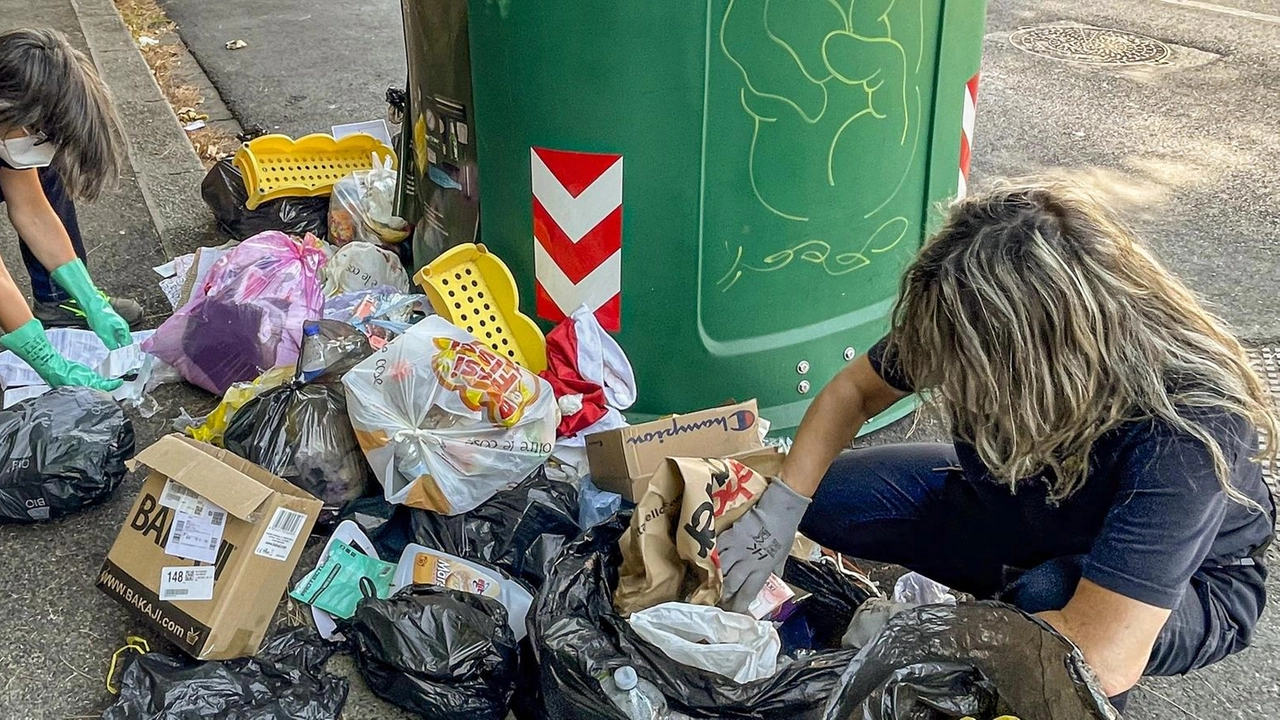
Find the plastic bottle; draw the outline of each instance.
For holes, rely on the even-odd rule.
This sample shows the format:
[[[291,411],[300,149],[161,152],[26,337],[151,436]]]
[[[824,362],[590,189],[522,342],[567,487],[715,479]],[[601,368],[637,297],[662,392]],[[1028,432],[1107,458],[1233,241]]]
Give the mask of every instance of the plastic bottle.
[[[613,672],[612,683],[604,683],[612,686],[608,693],[616,706],[631,720],[668,720],[671,716],[668,711],[664,697],[656,687],[639,677],[631,666],[621,666]]]
[[[308,323],[304,325],[301,349],[301,359],[300,364],[301,378],[304,382],[308,382],[323,373],[326,367],[325,350],[325,341],[320,334],[320,327],[318,323]]]

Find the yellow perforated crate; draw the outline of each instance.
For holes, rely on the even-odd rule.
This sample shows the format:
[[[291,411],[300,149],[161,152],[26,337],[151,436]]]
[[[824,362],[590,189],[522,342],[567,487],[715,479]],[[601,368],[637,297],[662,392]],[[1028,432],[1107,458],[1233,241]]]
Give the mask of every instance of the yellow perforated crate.
[[[534,321],[519,311],[519,295],[514,278],[504,263],[481,244],[465,243],[449,250],[421,269],[414,281],[423,288],[437,314],[457,326],[466,330],[500,354],[535,373],[546,369],[546,348],[544,336]]]
[[[354,134],[338,140],[327,134],[311,134],[295,140],[284,135],[274,134],[257,138],[242,146],[235,156],[234,163],[243,175],[248,196],[246,207],[251,210],[264,202],[284,197],[319,196],[329,193],[335,183],[353,172],[372,169],[372,154],[383,160],[389,156],[396,162],[393,150],[372,136],[364,134]]]

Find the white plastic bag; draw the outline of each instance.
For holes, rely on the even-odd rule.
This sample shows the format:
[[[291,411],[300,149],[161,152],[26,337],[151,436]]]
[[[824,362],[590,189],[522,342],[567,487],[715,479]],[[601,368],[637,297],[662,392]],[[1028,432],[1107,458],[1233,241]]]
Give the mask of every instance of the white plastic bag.
[[[388,501],[454,516],[472,510],[499,491],[516,485],[547,460],[553,450],[559,414],[549,383],[492,350],[465,331],[434,315],[421,321],[348,372],[343,378],[351,423]]]
[[[383,286],[389,286],[401,293],[408,293],[411,287],[409,277],[400,260],[395,254],[372,243],[358,241],[350,243],[340,248],[326,264],[322,271],[325,295],[330,298],[340,294],[374,289]]]
[[[898,603],[908,603],[914,605],[939,604],[957,604],[957,598],[949,588],[916,572],[910,572],[898,578],[894,590],[894,601]]]
[[[629,622],[638,635],[659,648],[671,659],[686,665],[722,675],[741,684],[771,677],[777,672],[781,642],[773,624],[714,607],[675,602],[667,602],[632,614]]]
[[[374,154],[372,170],[354,172],[337,182],[332,189],[328,221],[329,241],[340,246],[358,240],[375,243],[380,241],[392,243],[402,241],[408,237],[410,229],[406,221],[394,214],[397,174],[393,168],[391,156],[382,161]]]

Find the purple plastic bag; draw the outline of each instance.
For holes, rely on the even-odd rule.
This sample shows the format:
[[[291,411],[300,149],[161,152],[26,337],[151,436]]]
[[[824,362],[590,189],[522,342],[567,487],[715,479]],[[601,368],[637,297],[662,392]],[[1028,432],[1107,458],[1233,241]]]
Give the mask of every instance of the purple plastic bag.
[[[303,322],[321,317],[324,299],[319,271],[327,259],[322,242],[309,234],[302,240],[272,230],[248,238],[217,261],[195,298],[169,318],[143,346],[144,350],[178,369],[189,382],[221,396],[233,383],[252,380],[269,368],[296,363],[301,345]]]

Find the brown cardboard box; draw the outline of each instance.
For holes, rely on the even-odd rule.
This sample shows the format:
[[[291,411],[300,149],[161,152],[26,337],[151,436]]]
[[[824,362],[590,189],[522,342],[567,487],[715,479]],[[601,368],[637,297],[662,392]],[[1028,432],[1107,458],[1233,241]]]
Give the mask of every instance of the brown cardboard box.
[[[668,457],[698,457],[721,458],[752,452],[764,447],[760,437],[757,403],[754,399],[742,403],[673,416],[650,422],[590,435],[586,439],[587,455],[593,482],[601,489],[618,493],[633,503],[643,496],[650,478]]]
[[[174,434],[162,438],[130,462],[131,469],[141,464],[151,469],[100,572],[96,585],[194,658],[210,660],[250,656],[257,652],[322,505],[320,500],[230,452]],[[208,553],[210,562],[167,554],[166,548],[197,556]]]

